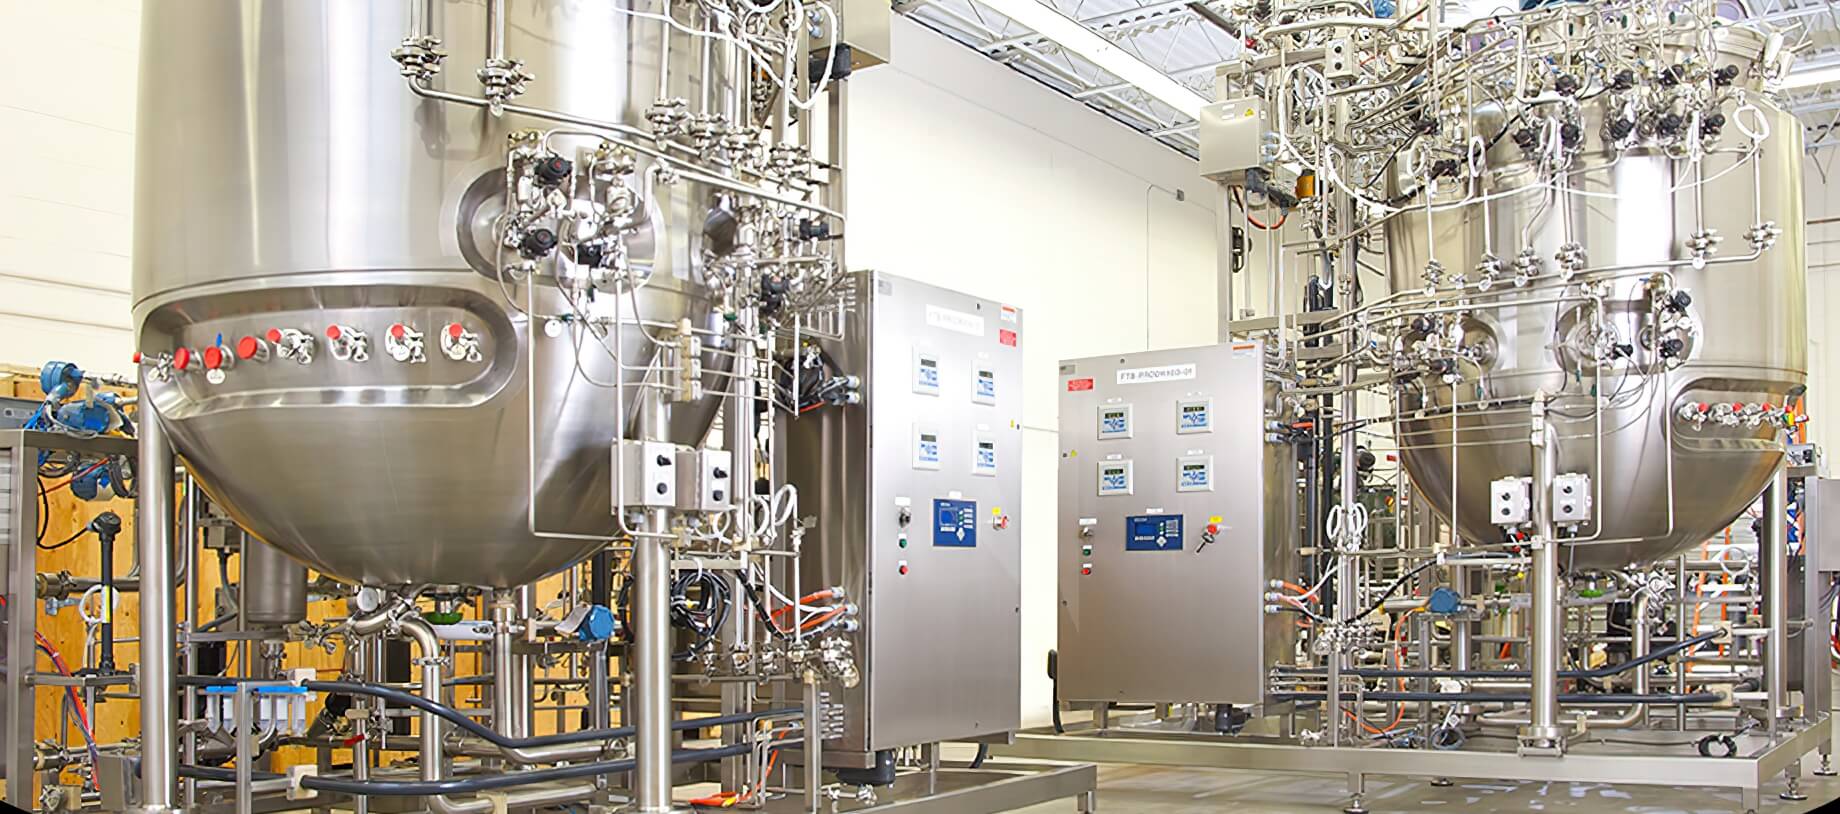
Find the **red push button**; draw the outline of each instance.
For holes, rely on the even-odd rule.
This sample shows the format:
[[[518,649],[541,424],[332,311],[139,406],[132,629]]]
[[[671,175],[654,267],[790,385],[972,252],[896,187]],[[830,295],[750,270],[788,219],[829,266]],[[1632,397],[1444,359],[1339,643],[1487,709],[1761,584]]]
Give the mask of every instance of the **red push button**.
[[[1090,565],[1086,565],[1081,567],[1081,575],[1091,575],[1092,569]]]
[[[909,567],[905,564],[898,565],[898,573],[901,575],[907,575],[909,571]]]
[[[1206,532],[1209,534],[1219,534],[1219,529],[1218,524],[1210,523],[1206,527]]]

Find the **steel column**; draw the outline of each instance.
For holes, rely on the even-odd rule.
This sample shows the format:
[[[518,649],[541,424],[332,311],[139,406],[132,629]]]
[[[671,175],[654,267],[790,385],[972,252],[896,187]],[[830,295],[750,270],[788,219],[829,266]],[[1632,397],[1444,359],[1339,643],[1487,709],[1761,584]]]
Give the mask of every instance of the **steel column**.
[[[174,453],[159,419],[149,403],[139,419],[137,481],[139,515],[136,528],[140,563],[140,664],[142,812],[153,813],[174,811],[177,741],[173,707],[175,678],[174,595],[171,558],[174,521]]]
[[[1762,522],[1763,530],[1759,544],[1763,548],[1767,634],[1764,645],[1766,687],[1770,730],[1777,731],[1783,718],[1788,714],[1788,665],[1789,661],[1788,616],[1789,590],[1787,528],[1788,481],[1786,467],[1779,466],[1763,495],[1764,510]]]

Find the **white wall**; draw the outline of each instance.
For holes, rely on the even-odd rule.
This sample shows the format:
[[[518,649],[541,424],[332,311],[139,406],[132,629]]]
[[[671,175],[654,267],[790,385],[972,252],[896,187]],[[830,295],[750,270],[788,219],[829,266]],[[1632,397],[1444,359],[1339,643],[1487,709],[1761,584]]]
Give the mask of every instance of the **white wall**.
[[[1017,305],[1023,310],[1025,374],[1023,500],[1023,703],[1028,723],[1046,723],[1052,693],[1044,673],[1045,655],[1056,639],[1057,366],[1060,359],[1214,342],[1215,297],[1212,185],[1197,177],[1194,162],[986,58],[904,19],[895,19],[893,61],[851,79],[849,147],[845,163],[849,186],[848,265],[885,271]]]
[[[0,175],[0,363],[34,364],[59,358],[105,372],[130,372],[130,264],[133,140],[140,5],[138,0],[0,0],[0,29],[11,33],[0,55],[0,137],[0,154],[7,157]]]

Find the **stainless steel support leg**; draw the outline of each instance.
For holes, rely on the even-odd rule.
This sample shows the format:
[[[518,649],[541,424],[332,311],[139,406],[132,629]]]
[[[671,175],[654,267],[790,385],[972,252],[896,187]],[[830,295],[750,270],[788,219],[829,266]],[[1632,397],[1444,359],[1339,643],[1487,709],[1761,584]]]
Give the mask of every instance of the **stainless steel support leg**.
[[[253,814],[253,803],[252,775],[254,764],[254,729],[252,725],[253,709],[250,685],[238,684],[234,698],[234,714],[236,718],[232,732],[236,750],[236,814]]]
[[[1344,814],[1369,814],[1369,809],[1364,805],[1365,789],[1365,775],[1358,772],[1348,773],[1348,785],[1350,797],[1350,802],[1343,810]]]
[[[7,638],[6,711],[5,764],[10,767],[31,767],[35,754],[35,701],[30,672],[23,666],[36,664],[35,639],[37,605],[35,601],[36,546],[26,537],[39,523],[36,491],[25,488],[27,467],[37,467],[36,450],[22,446],[0,450],[8,459],[12,486],[6,498],[11,504],[5,507],[13,520],[9,537],[5,540],[8,578],[5,594],[9,601],[5,609]],[[30,811],[38,805],[33,771],[16,769],[6,783],[6,803]]]
[[[140,564],[140,666],[142,811],[151,814],[176,811],[174,801],[177,743],[173,704],[175,642],[173,634],[174,588],[171,559],[174,518],[174,454],[158,418],[150,408],[143,410],[139,421],[138,464],[135,468],[139,491],[137,529]]]
[[[637,767],[633,775],[635,811],[648,814],[671,811],[672,773],[671,761],[671,680],[669,603],[670,555],[665,542],[654,538],[641,538],[635,541],[633,598],[636,626],[633,683]],[[646,529],[661,532],[667,525],[666,511],[654,509]]]
[[[516,652],[515,647],[511,657],[514,712],[509,718],[512,726],[511,735],[518,737],[529,737],[535,722],[536,694],[534,676],[534,660],[532,654]],[[524,585],[514,590],[515,604],[514,623],[522,629],[520,634],[527,642],[535,639],[529,626],[531,619],[536,616],[534,585]]]
[[[1096,790],[1082,792],[1076,798],[1076,809],[1079,814],[1095,814],[1098,810],[1098,800]]]
[[[200,604],[200,577],[197,560],[199,546],[198,525],[199,503],[195,481],[188,471],[183,478],[185,498],[180,519],[182,563],[185,605],[180,625],[185,637],[181,646],[184,669],[196,673],[198,648],[191,638],[199,626],[197,615]],[[198,688],[187,686],[182,691],[182,720],[195,720],[199,717]],[[196,765],[198,734],[189,728],[183,735],[181,753],[185,765]],[[197,781],[185,778],[181,783],[181,804],[187,811],[197,805]]]
[[[510,737],[521,736],[515,719],[520,715],[517,697],[517,671],[514,665],[512,624],[515,611],[514,598],[509,591],[497,591],[490,609],[494,626],[492,649],[493,679],[492,713],[494,726],[498,732]]]
[[[1746,814],[1758,814],[1762,805],[1762,797],[1760,788],[1741,788],[1742,808]]]
[[[1788,548],[1786,537],[1788,488],[1786,468],[1779,467],[1764,494],[1763,534],[1759,544],[1764,548],[1765,592],[1767,635],[1765,642],[1765,685],[1768,699],[1769,727],[1773,733],[1779,730],[1784,719],[1790,715],[1788,682],[1789,666],[1788,609],[1789,605]]]
[[[1801,789],[1800,778],[1802,766],[1801,761],[1797,760],[1790,764],[1784,771],[1784,778],[1786,785],[1786,789],[1778,795],[1781,800],[1794,802],[1807,801],[1808,795]]]

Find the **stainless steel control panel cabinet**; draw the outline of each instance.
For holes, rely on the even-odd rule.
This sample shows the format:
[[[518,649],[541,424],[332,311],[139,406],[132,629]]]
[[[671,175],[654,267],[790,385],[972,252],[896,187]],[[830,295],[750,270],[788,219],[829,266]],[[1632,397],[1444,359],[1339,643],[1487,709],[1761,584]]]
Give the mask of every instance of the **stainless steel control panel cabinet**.
[[[862,608],[862,629],[855,639],[864,677],[855,689],[829,688],[844,707],[844,737],[825,743],[826,763],[863,763],[877,750],[1014,731],[1020,724],[1020,589],[1023,321],[1018,308],[886,274],[863,273],[855,279],[860,307],[845,319],[842,341],[819,340],[840,371],[862,377],[864,399],[860,405],[826,406],[782,421],[790,478],[799,488],[800,514],[818,520],[805,539],[805,590],[841,584]]]
[[[1296,468],[1288,444],[1267,444],[1263,346],[1255,341],[1062,361],[1059,382],[1059,690],[1063,701],[1260,703],[1267,665],[1290,654],[1293,619],[1263,613],[1267,579],[1287,577],[1295,546],[1287,526]]]

